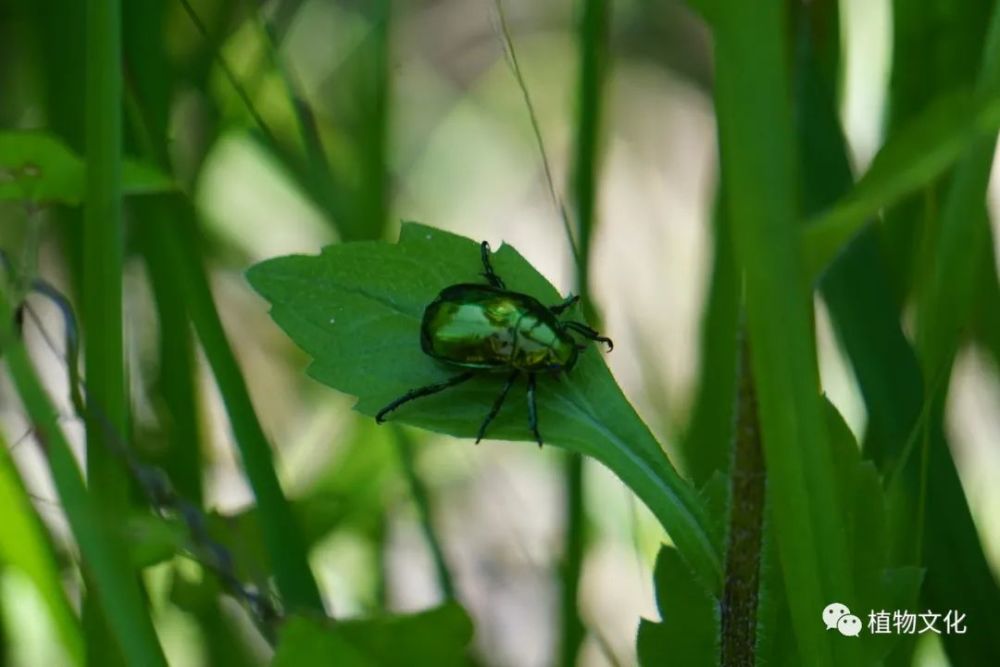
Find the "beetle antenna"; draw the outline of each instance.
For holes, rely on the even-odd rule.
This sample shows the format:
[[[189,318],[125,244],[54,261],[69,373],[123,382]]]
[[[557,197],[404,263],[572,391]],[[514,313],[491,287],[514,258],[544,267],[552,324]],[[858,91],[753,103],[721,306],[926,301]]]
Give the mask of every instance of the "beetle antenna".
[[[502,290],[506,289],[504,282],[495,272],[492,266],[490,258],[491,250],[489,243],[484,240],[481,244],[481,260],[484,267],[484,273],[482,274],[492,286]]]

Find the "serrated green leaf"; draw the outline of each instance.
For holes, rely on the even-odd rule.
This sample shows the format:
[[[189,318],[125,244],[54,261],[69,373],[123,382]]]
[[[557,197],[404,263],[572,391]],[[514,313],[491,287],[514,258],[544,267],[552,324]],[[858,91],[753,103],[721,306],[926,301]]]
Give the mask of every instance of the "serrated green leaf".
[[[841,415],[830,402],[825,401],[826,415],[838,481],[847,505],[842,518],[853,563],[856,598],[852,600],[841,599],[867,626],[860,638],[865,658],[871,665],[884,660],[901,638],[896,634],[873,634],[867,627],[870,612],[913,609],[922,576],[922,569],[910,567],[894,568],[891,563],[887,536],[886,501],[880,478],[873,463],[863,459],[855,439]],[[837,641],[841,639],[830,633],[832,639]]]
[[[433,665],[437,667],[454,667],[471,664],[466,655],[466,647],[473,634],[472,624],[466,612],[457,604],[449,603],[434,609],[414,614],[334,622],[308,617],[293,617],[284,624],[272,667],[324,667],[335,664],[341,667],[408,667],[412,665]]]
[[[291,256],[272,259],[252,267],[247,275],[254,288],[271,302],[271,316],[299,346],[314,358],[307,372],[318,381],[359,398],[355,409],[369,416],[408,390],[450,378],[457,373],[425,355],[418,344],[423,309],[447,285],[481,280],[479,243],[420,224],[406,223],[398,243],[358,242],[326,247],[320,256]],[[596,346],[583,352],[571,374],[538,375],[538,428],[546,442],[596,458],[614,472],[651,508],[707,589],[718,590],[720,579],[720,559],[707,529],[707,519],[693,488],[678,475],[659,445],[616,384]],[[391,416],[395,421],[461,437],[473,437],[501,388],[503,377],[485,374],[457,388],[404,405]],[[511,288],[552,304],[562,301],[558,291],[512,248],[506,244],[493,254],[494,267]],[[489,431],[489,437],[531,441],[522,384],[521,393],[514,389]]]
[[[30,201],[36,203],[59,203],[77,206],[83,198],[85,187],[85,166],[83,160],[59,139],[48,133],[37,131],[0,131],[0,200]],[[122,190],[124,194],[149,194],[175,191],[176,185],[170,177],[151,165],[127,159],[122,164]]]
[[[719,657],[719,619],[716,599],[695,581],[690,570],[680,558],[676,550],[668,546],[663,546],[658,556],[654,575],[657,604],[662,620],[658,623],[643,619],[640,624],[637,642],[637,650],[640,665],[647,666],[674,664],[696,666],[717,664]]]

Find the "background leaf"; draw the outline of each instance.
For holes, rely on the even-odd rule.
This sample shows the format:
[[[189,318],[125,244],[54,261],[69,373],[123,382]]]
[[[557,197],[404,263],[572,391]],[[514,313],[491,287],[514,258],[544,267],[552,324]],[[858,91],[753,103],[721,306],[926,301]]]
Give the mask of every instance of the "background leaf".
[[[407,667],[411,665],[434,665],[438,667],[455,667],[470,664],[465,653],[473,632],[471,621],[459,605],[451,603],[434,609],[414,614],[332,623],[305,617],[290,618],[282,631],[281,639],[272,663],[273,667],[319,667],[334,664],[345,667]]]
[[[718,663],[720,624],[716,599],[695,583],[690,570],[683,562],[675,549],[665,545],[658,555],[654,575],[654,582],[657,604],[662,620],[658,623],[643,619],[638,630],[638,656],[641,665],[647,666],[675,664],[680,665],[710,665]]]
[[[85,168],[83,160],[54,135],[37,131],[0,131],[0,200],[30,201],[36,203],[58,203],[77,205],[83,200],[85,184]],[[122,164],[122,193],[128,195],[161,193],[173,191],[177,187],[170,177],[149,164],[127,159]]]
[[[0,433],[0,506],[10,511],[4,521],[4,528],[0,533],[0,565],[20,569],[33,583],[47,607],[66,652],[66,657],[75,665],[84,665],[84,645],[80,625],[70,605],[60,579],[55,556],[44,532],[43,526],[33,508],[8,451],[8,445]]]
[[[809,221],[803,231],[803,250],[809,276],[815,278],[852,237],[879,211],[932,182],[956,162],[971,145],[995,132],[1000,124],[1000,98],[977,96],[967,91],[960,91],[937,99],[919,116],[906,125],[883,146],[866,172],[851,191],[828,210]]]

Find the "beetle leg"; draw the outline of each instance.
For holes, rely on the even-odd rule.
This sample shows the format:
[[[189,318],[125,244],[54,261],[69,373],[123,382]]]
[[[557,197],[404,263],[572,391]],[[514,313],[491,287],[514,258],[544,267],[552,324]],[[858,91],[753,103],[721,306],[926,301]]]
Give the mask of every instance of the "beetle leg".
[[[476,371],[469,371],[453,377],[443,382],[429,385],[411,390],[402,396],[396,399],[384,407],[377,413],[375,418],[377,423],[382,424],[385,420],[385,416],[402,405],[417,398],[428,396],[465,382],[476,375]]]
[[[488,242],[484,240],[481,244],[481,258],[484,268],[483,276],[486,278],[490,285],[499,289],[506,289],[505,283],[495,272],[492,266],[490,259],[491,250]]]
[[[534,373],[528,375],[528,387],[527,391],[528,407],[528,415],[529,427],[534,435],[540,449],[543,444],[538,428],[536,397],[536,377]]]
[[[520,372],[515,370],[509,377],[486,417],[482,423],[477,433],[476,444],[478,444],[485,435],[489,425],[498,414],[504,402],[506,397],[518,376]]]
[[[563,324],[573,331],[591,340],[601,342],[608,346],[608,352],[612,351],[614,347],[613,342],[610,338],[601,335],[594,329],[582,323],[574,321],[568,321]]]
[[[554,315],[559,315],[567,309],[577,303],[580,299],[580,295],[571,295],[562,302],[556,305],[548,307],[549,309]]]

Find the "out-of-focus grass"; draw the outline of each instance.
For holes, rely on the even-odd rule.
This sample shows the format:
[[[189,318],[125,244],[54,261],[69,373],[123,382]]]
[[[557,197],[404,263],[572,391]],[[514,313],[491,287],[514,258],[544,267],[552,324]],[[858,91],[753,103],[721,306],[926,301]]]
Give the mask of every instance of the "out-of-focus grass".
[[[67,658],[75,665],[83,665],[85,661],[85,645],[81,627],[70,605],[60,579],[55,555],[44,532],[44,528],[35,511],[11,458],[6,440],[0,434],[0,505],[9,511],[4,530],[0,532],[0,551],[4,563],[26,575],[34,585],[48,608],[48,613],[55,625]]]
[[[82,308],[86,345],[85,372],[87,383],[87,477],[90,483],[89,490],[109,520],[129,504],[127,477],[109,449],[108,430],[121,434],[128,433],[129,400],[125,382],[122,299],[122,278],[124,247],[121,182],[122,145],[121,4],[118,0],[86,2],[86,83],[84,113],[85,123],[86,190],[83,221]],[[116,660],[119,648],[105,629],[106,619],[114,615],[139,613],[138,608],[114,609],[116,602],[102,604],[92,595],[85,600],[83,616],[88,636],[88,661]],[[137,654],[127,646],[120,646],[129,660],[136,660]],[[127,579],[134,575],[127,570],[118,570],[118,576]],[[124,641],[119,627],[117,641]]]
[[[90,585],[90,604],[101,611],[100,620],[108,623],[106,635],[103,626],[85,625],[88,655],[100,655],[106,661],[120,650],[123,657],[132,664],[167,665],[144,602],[137,578],[133,577],[125,555],[123,539],[112,522],[113,511],[88,490],[44,388],[39,381],[23,347],[15,339],[9,298],[6,288],[0,292],[0,333],[6,361],[19,393],[41,440],[46,443],[49,467],[68,520],[87,565]]]
[[[814,616],[831,598],[854,600],[844,536],[830,519],[839,506],[827,436],[822,419],[809,293],[797,244],[797,215],[787,58],[782,29],[785,19],[781,1],[748,6],[733,3],[718,7],[712,18],[716,42],[716,106],[719,119],[721,161],[737,262],[743,266],[750,354],[758,399],[770,494],[770,509],[799,653],[819,665],[831,665],[857,655],[855,646],[831,646]]]
[[[116,323],[88,317],[112,281],[127,270],[126,316],[148,311],[133,252],[145,265],[158,319],[153,328],[134,320],[125,341],[105,340],[87,352],[90,365],[108,351],[118,367],[87,368],[98,389],[128,361],[136,447],[166,468],[177,490],[196,504],[219,497],[216,455],[205,444],[229,433],[204,384],[192,323],[223,363],[224,397],[239,404],[233,420],[242,443],[253,442],[247,467],[267,498],[233,518],[271,525],[241,548],[248,554],[283,542],[277,523],[302,527],[301,544],[277,562],[279,588],[315,605],[319,595],[305,577],[290,585],[310,554],[327,593],[353,611],[376,604],[368,588],[319,557],[345,533],[367,546],[354,565],[391,602],[424,600],[450,588],[482,618],[508,618],[476,628],[488,655],[504,656],[506,622],[529,618],[510,605],[516,585],[488,605],[478,602],[479,579],[467,570],[470,559],[514,570],[529,562],[538,609],[561,608],[565,646],[575,650],[586,618],[581,662],[592,661],[617,599],[594,594],[625,588],[620,570],[601,587],[596,569],[615,530],[606,490],[571,484],[563,604],[549,598],[561,536],[549,536],[522,562],[491,543],[488,556],[468,554],[473,525],[461,461],[482,463],[507,450],[488,445],[469,451],[415,437],[407,484],[391,457],[381,456],[360,475],[339,470],[354,465],[326,451],[357,453],[376,445],[343,406],[283,378],[297,377],[301,359],[253,349],[267,336],[247,326],[221,331],[217,310],[247,320],[232,280],[212,280],[275,251],[265,237],[305,251],[327,240],[391,237],[394,213],[470,235],[513,240],[563,289],[573,284],[560,231],[546,198],[523,113],[484,6],[281,1],[249,10],[233,0],[191,2],[206,29],[200,34],[177,1],[123,5],[124,61],[101,69],[127,86],[125,154],[158,163],[184,185],[184,194],[130,201],[123,215],[102,216],[103,242],[73,208],[51,208],[30,220],[45,240],[37,270],[57,275],[80,301],[89,334]],[[886,476],[895,502],[888,529],[898,558],[928,567],[922,607],[959,608],[973,618],[996,616],[996,585],[980,540],[950,452],[965,433],[944,423],[953,359],[973,337],[1000,360],[1000,295],[983,204],[995,117],[985,86],[977,99],[961,89],[991,75],[978,67],[994,2],[947,3],[895,0],[887,150],[857,192],[836,115],[842,71],[831,17],[844,2],[811,4],[815,62],[803,68],[802,25],[794,19],[738,65],[753,74],[778,42],[788,46],[795,136],[774,81],[779,66],[732,97],[731,60],[720,58],[717,109],[723,128],[736,121],[741,132],[722,133],[724,180],[737,164],[736,200],[728,184],[717,222],[711,287],[705,297],[699,391],[683,447],[687,471],[698,488],[728,466],[740,277],[747,270],[747,307],[772,316],[756,320],[773,403],[775,376],[793,378],[795,413],[809,415],[816,374],[781,364],[776,348],[802,363],[810,339],[808,293],[818,285],[868,411],[863,451]],[[579,217],[584,291],[598,294],[620,349],[609,359],[632,400],[667,417],[648,420],[672,425],[684,417],[686,345],[674,298],[699,287],[697,243],[678,252],[670,226],[693,215],[660,200],[692,202],[691,182],[660,167],[681,155],[694,165],[696,148],[683,131],[663,145],[653,142],[681,102],[676,88],[660,90],[668,68],[696,78],[708,95],[708,30],[724,54],[732,52],[735,3],[700,0],[711,21],[695,33],[693,15],[676,3],[612,3],[613,23],[587,22],[598,1],[574,3],[576,23],[567,8],[507,2],[558,183],[570,174],[567,202]],[[51,131],[81,156],[88,152],[84,117],[110,128],[117,118],[85,113],[85,2],[14,2],[15,23],[4,27],[0,81],[11,82],[0,117]],[[408,575],[439,572],[429,596],[406,597],[389,555],[413,520],[395,510],[414,491],[435,560],[410,559]],[[762,609],[772,628],[805,622],[786,607],[797,593],[771,545],[765,545]],[[191,609],[205,636],[235,641],[209,582],[198,582],[154,602]],[[797,287],[784,244],[765,247],[765,233],[783,237],[791,220],[827,220],[826,228],[798,228],[815,260]],[[270,444],[294,449],[320,483],[301,491],[302,475],[280,474],[291,508],[283,510]],[[996,656],[995,642],[971,629],[968,635],[943,638],[946,652],[958,664]],[[594,480],[574,463],[558,478],[548,453],[518,472],[518,478]],[[659,357],[670,363],[669,394],[644,393],[630,366],[660,375]],[[617,61],[607,114],[600,114],[600,40]],[[231,186],[250,172],[282,183],[282,203],[254,185]],[[336,436],[309,435],[317,451],[301,453],[291,435],[336,422]],[[636,353],[621,311],[661,348]],[[823,471],[803,454],[802,476],[822,491]],[[107,194],[115,155],[89,174]],[[758,172],[740,171],[766,145],[779,147]],[[99,282],[85,273],[100,252],[112,268]],[[773,28],[768,12],[739,28],[758,35]],[[243,103],[219,69],[224,56],[248,100]],[[780,497],[787,456],[770,450]],[[205,222],[193,222],[187,190],[196,193]],[[762,635],[761,657],[789,647]],[[259,359],[267,354],[282,375],[261,375]],[[799,174],[789,176],[784,147],[791,142]],[[236,658],[209,641],[213,664]],[[178,254],[170,234],[184,229],[185,254]],[[781,286],[762,292],[763,266]],[[490,507],[521,507],[503,492]],[[594,169],[602,146],[611,158],[602,173]],[[222,160],[233,145],[252,148],[231,161]],[[293,389],[271,401],[263,385]],[[816,544],[829,525],[812,516]],[[583,63],[575,96],[573,60]],[[249,104],[270,130],[255,128]],[[60,231],[61,253],[51,242],[50,228]],[[905,132],[915,120],[932,132]],[[110,397],[111,411],[130,407]],[[625,192],[645,194],[630,205]],[[601,211],[601,227],[586,227]]]

